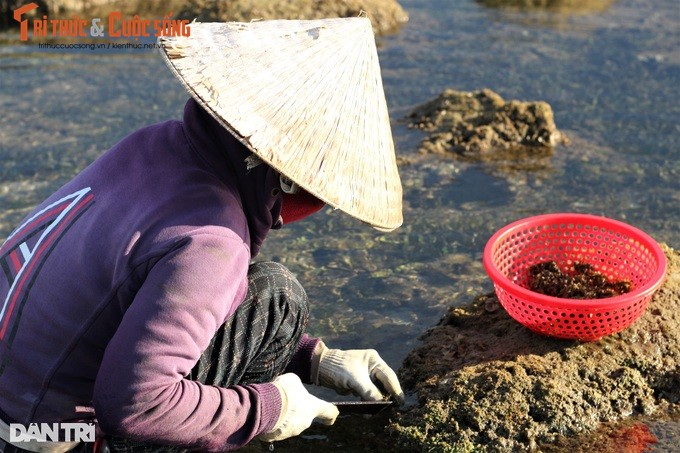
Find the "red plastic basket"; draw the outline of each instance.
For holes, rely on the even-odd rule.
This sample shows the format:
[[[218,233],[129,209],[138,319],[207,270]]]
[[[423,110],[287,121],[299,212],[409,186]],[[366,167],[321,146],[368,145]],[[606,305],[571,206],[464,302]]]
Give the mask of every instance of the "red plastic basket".
[[[517,321],[536,332],[554,337],[592,341],[626,328],[641,316],[655,292],[665,279],[667,263],[665,255],[656,241],[640,230],[622,222],[602,217],[584,214],[559,213],[532,217],[514,222],[495,233],[486,244],[483,259],[485,268],[493,283],[498,299],[509,314]],[[528,290],[528,270],[531,265],[554,260],[563,272],[571,272],[575,263],[588,263],[610,280],[629,280],[632,284],[632,291],[621,295],[602,299],[568,299],[548,296]]]

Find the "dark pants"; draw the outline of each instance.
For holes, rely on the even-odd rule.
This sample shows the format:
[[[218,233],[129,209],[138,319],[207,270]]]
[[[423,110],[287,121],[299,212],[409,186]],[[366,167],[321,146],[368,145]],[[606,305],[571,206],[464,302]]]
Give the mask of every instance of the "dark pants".
[[[268,382],[282,373],[291,360],[308,322],[309,310],[305,291],[294,276],[282,265],[271,262],[262,262],[251,265],[248,274],[248,289],[246,298],[233,315],[218,331],[187,378],[206,384],[227,387],[231,385]],[[186,449],[148,444],[112,437],[108,441],[111,452],[159,453],[164,452],[173,453],[186,452]]]
[[[268,382],[283,372],[291,360],[308,322],[309,310],[305,291],[294,276],[282,265],[271,262],[260,262],[250,266],[248,274],[248,291],[245,299],[233,315],[218,331],[187,378],[205,384],[226,387],[237,384],[259,383]],[[189,451],[188,449],[149,444],[111,436],[107,441],[111,452],[160,453],[176,453]],[[92,445],[83,445],[73,450],[78,453],[92,451]],[[23,450],[8,446],[4,453],[22,452]]]

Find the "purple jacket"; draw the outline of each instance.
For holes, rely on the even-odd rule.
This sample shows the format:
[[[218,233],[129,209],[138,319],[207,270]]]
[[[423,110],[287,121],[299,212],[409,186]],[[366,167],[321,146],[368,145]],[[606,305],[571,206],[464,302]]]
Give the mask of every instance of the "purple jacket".
[[[192,100],[185,106],[184,121],[170,121],[142,129],[124,139],[35,209],[0,248],[0,393],[0,417],[7,422],[47,422],[97,419],[104,432],[165,444],[183,445],[208,451],[235,450],[274,425],[281,410],[280,394],[271,383],[218,388],[184,379],[219,328],[245,298],[249,260],[256,255],[270,229],[280,227],[281,195],[271,195],[279,180],[272,169],[263,164],[246,173],[244,158],[250,153]],[[317,340],[305,337],[293,360],[294,370],[308,383],[311,352]]]

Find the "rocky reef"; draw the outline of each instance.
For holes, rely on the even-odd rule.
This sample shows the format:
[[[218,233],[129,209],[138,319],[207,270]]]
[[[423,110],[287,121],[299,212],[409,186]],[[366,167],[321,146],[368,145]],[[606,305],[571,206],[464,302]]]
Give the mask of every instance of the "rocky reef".
[[[663,413],[680,404],[680,253],[664,245],[669,262],[668,276],[641,318],[628,329],[595,342],[584,343],[554,339],[537,335],[510,318],[492,294],[478,296],[471,305],[451,308],[442,320],[422,337],[422,344],[408,355],[400,371],[400,376],[406,388],[417,393],[418,404],[396,417],[390,427],[400,446],[413,451],[487,451],[492,452],[530,450],[560,442],[562,438],[588,434],[601,423],[617,421],[633,416]]]
[[[209,0],[190,0],[181,14],[186,17],[194,16],[200,21],[249,21],[253,19],[315,19],[329,17],[353,17],[365,12],[372,21],[375,34],[384,34],[396,31],[402,24],[408,21],[408,15],[400,5],[394,0],[348,0],[344,1],[324,0],[296,0],[292,1],[248,0],[242,0],[231,2],[216,2]]]
[[[428,136],[421,142],[420,151],[424,153],[450,154],[476,160],[496,160],[500,158],[520,158],[524,155],[532,155],[550,152],[551,148],[558,144],[567,142],[566,137],[556,128],[552,108],[545,102],[523,102],[514,100],[507,102],[498,94],[489,89],[472,92],[464,92],[447,89],[437,97],[414,109],[410,115],[410,126],[428,132]]]

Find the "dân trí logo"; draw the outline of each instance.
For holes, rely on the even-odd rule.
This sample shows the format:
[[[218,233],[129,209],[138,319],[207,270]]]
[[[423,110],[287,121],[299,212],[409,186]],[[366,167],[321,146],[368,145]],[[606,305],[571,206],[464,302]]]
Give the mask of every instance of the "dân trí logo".
[[[26,425],[11,423],[10,425],[9,442],[14,442],[18,443],[23,442],[58,442],[62,441],[69,442],[95,442],[95,428],[94,424],[88,423],[33,423]]]
[[[172,19],[172,12],[159,19],[153,20],[143,19],[136,15],[131,18],[124,18],[121,12],[117,11],[111,12],[104,22],[101,18],[83,19],[76,15],[68,19],[49,19],[45,14],[41,18],[29,20],[23,17],[38,8],[37,4],[32,2],[18,8],[14,12],[13,17],[20,25],[20,41],[28,41],[30,28],[34,38],[39,37],[69,37],[73,38],[84,37],[133,38],[137,41],[141,38],[145,38],[165,36],[190,36],[190,26],[188,20]]]

